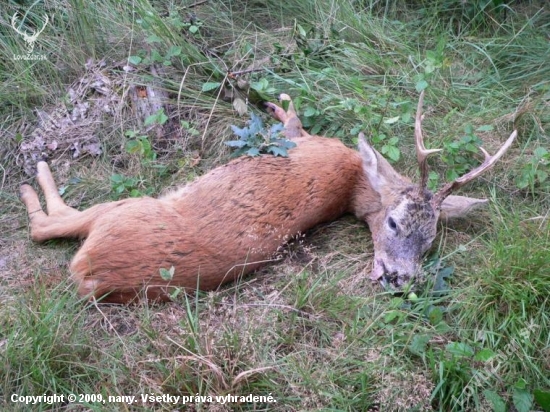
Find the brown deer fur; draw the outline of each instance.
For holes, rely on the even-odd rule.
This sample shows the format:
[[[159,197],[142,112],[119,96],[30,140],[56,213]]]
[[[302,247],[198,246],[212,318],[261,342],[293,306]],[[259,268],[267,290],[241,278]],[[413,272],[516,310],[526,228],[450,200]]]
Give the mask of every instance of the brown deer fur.
[[[361,138],[360,152],[347,148],[338,140],[309,135],[304,131],[292,107],[286,112],[270,103],[274,116],[285,123],[285,134],[297,144],[286,158],[265,155],[253,158],[243,157],[215,169],[194,182],[156,199],[148,197],[128,199],[97,205],[81,212],[65,205],[59,194],[48,165],[39,161],[37,179],[45,195],[48,215],[43,212],[36,192],[28,185],[22,185],[21,194],[30,218],[31,238],[39,243],[52,238],[71,237],[86,239],[70,264],[70,271],[81,295],[97,298],[107,302],[129,302],[142,295],[150,299],[167,299],[169,287],[181,287],[188,291],[214,289],[265,264],[290,237],[304,232],[320,223],[333,220],[346,213],[352,213],[369,224],[375,244],[374,280],[390,274],[389,281],[399,286],[415,275],[422,255],[430,246],[435,236],[437,218],[447,209],[458,215],[485,201],[449,195],[441,206],[433,206],[431,192],[416,190],[409,180],[398,174],[384,158]],[[172,280],[162,280],[159,270],[173,268],[174,272]],[[388,216],[392,216],[398,230],[388,228]]]

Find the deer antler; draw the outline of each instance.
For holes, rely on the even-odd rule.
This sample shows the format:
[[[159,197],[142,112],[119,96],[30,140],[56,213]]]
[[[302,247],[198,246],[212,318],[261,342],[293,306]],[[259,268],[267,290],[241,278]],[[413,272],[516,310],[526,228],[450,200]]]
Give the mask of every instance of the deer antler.
[[[435,195],[433,201],[436,207],[440,207],[444,199],[450,195],[453,191],[458,189],[492,168],[495,164],[509,148],[512,144],[517,135],[517,130],[514,130],[510,136],[500,149],[492,156],[484,149],[481,146],[480,149],[483,153],[485,158],[482,164],[461,177],[458,178],[452,182],[448,183],[439,190]]]
[[[40,30],[36,31],[34,31],[32,35],[30,35],[22,31],[21,31],[16,27],[17,13],[13,13],[15,14],[12,16],[11,23],[12,27],[16,32],[24,37],[25,41],[30,42],[34,42],[45,28],[47,25],[49,21],[48,15],[45,14],[45,21],[43,26]]]
[[[420,191],[424,190],[426,187],[428,176],[427,157],[431,154],[441,151],[443,149],[426,149],[424,145],[422,133],[422,129],[421,124],[423,119],[422,110],[423,105],[424,91],[422,91],[420,95],[417,107],[417,111],[415,121],[415,138],[416,150],[417,158],[421,174]]]

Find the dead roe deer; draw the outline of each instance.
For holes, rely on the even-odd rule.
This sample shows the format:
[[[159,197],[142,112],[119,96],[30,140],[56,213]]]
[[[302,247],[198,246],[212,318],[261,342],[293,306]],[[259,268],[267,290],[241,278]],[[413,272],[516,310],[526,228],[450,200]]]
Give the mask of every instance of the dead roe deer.
[[[449,195],[454,191],[492,167],[511,145],[517,133],[513,133],[493,157],[481,148],[486,158],[481,165],[433,194],[426,188],[427,174],[426,156],[438,150],[425,150],[421,129],[423,97],[421,93],[415,123],[416,150],[421,173],[421,183],[416,185],[397,171],[360,135],[358,152],[347,147],[338,140],[310,135],[304,131],[287,95],[280,96],[290,103],[287,111],[271,103],[267,104],[274,117],[283,122],[285,135],[297,144],[285,158],[268,155],[239,158],[211,171],[194,182],[158,198],[133,198],[96,205],[81,212],[66,205],[60,196],[48,165],[39,161],[37,179],[45,195],[47,214],[42,210],[37,193],[29,184],[21,186],[21,195],[29,216],[32,240],[39,242],[54,238],[72,237],[86,239],[69,266],[72,277],[78,285],[78,294],[108,302],[129,302],[139,297],[168,300],[170,287],[180,287],[188,291],[214,289],[265,264],[288,239],[321,223],[333,220],[346,213],[352,213],[369,226],[374,241],[374,263],[370,278],[399,288],[415,279],[423,255],[430,247],[436,235],[437,220],[442,217],[460,217],[486,200]],[[159,270],[173,268],[173,276],[169,281],[162,278]]]

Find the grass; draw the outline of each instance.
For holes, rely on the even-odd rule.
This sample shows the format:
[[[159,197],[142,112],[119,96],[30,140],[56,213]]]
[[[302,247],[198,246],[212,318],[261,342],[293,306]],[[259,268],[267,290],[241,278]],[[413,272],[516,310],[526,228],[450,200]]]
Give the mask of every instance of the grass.
[[[46,2],[11,1],[0,12],[0,135],[0,232],[0,402],[3,410],[28,410],[28,406],[11,400],[12,395],[97,394],[108,402],[87,397],[71,405],[42,403],[32,406],[37,410],[322,410],[461,411],[550,410],[544,398],[550,391],[549,251],[550,159],[540,148],[550,147],[550,73],[548,43],[550,15],[543,2],[492,2],[442,0],[433,2],[315,1],[214,2],[104,1],[57,0]],[[243,126],[250,114],[240,117],[235,100],[248,100],[247,112],[261,113],[261,100],[285,92],[294,98],[304,124],[314,133],[336,137],[351,145],[361,129],[408,176],[416,178],[412,116],[419,90],[426,88],[426,145],[445,148],[444,157],[431,160],[430,185],[442,184],[446,176],[480,160],[461,139],[475,135],[491,153],[516,126],[520,133],[516,144],[494,169],[463,190],[470,195],[490,198],[491,206],[470,220],[442,226],[431,256],[433,272],[448,274],[449,292],[441,294],[425,292],[414,302],[384,292],[366,278],[365,271],[371,265],[372,245],[368,231],[349,216],[317,229],[286,247],[281,261],[219,291],[177,297],[172,304],[123,306],[90,305],[77,297],[66,268],[78,245],[65,240],[35,246],[28,237],[26,213],[17,196],[18,186],[29,179],[28,170],[45,151],[68,204],[81,208],[119,197],[152,194],[186,182],[229,159],[224,141],[233,140],[230,125]],[[152,123],[163,132],[161,136],[148,128],[127,97],[134,85],[155,85],[164,92],[163,109],[170,120],[164,124]],[[27,46],[9,25],[16,10],[39,26],[45,12],[51,20],[36,42],[34,53],[47,55],[46,60],[16,60]],[[141,399],[141,394],[178,396],[255,395],[274,398],[223,404],[193,402],[172,406],[165,400]],[[102,154],[73,157],[75,141],[82,149],[92,135]],[[129,153],[129,130],[148,137],[140,142],[147,154]],[[88,120],[46,120],[64,107]],[[38,149],[26,147],[37,128],[44,142]],[[137,396],[132,405],[107,400],[109,396]],[[134,70],[123,69],[130,59]],[[157,63],[153,73],[148,60]]]

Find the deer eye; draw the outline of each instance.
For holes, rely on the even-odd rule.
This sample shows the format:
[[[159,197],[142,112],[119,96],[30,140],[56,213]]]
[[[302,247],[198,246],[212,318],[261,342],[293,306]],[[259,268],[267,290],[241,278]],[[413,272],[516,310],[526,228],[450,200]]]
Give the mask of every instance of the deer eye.
[[[398,230],[397,229],[397,224],[393,218],[391,217],[389,217],[387,223],[388,221],[388,226],[394,231]]]

